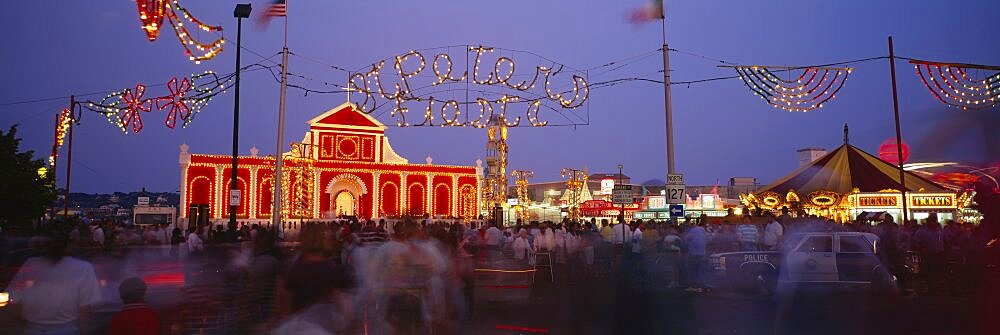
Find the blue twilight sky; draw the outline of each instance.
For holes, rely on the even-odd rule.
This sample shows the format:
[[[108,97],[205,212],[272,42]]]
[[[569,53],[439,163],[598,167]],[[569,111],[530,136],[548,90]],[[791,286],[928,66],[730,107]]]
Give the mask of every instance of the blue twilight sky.
[[[515,0],[511,1],[345,1],[289,0],[290,50],[319,62],[356,70],[376,60],[411,50],[450,45],[479,44],[533,52],[577,68],[589,68],[657,49],[662,41],[659,23],[635,26],[625,20],[629,12],[646,1]],[[1000,44],[996,44],[998,1],[862,0],[828,1],[667,1],[667,28],[671,48],[742,64],[809,65],[888,55],[886,37],[893,34],[897,55],[923,59],[1000,65]],[[0,63],[5,77],[0,87],[0,128],[18,124],[23,146],[46,156],[50,148],[55,115],[69,99],[20,104],[8,103],[121,89],[138,83],[159,84],[171,78],[209,69],[228,74],[234,70],[236,23],[231,13],[236,1],[180,0],[199,20],[225,26],[226,50],[216,59],[196,65],[182,58],[182,50],[169,27],[151,44],[140,29],[135,2],[124,0],[86,1],[0,1]],[[736,176],[753,176],[768,184],[796,167],[795,149],[806,147],[834,148],[842,143],[842,123],[850,123],[852,143],[873,153],[881,142],[894,136],[888,62],[883,60],[859,64],[839,96],[821,110],[803,114],[775,110],[752,95],[739,79],[673,87],[677,167],[690,184],[710,184]],[[535,170],[536,181],[557,180],[560,167],[588,167],[591,172],[610,172],[621,162],[635,182],[665,178],[665,159],[662,85],[634,82],[592,91],[589,107],[590,126],[511,129],[510,168]],[[178,145],[188,143],[192,152],[224,154],[231,152],[232,91],[214,100],[188,129],[166,129],[161,114],[144,118],[146,128],[137,135],[123,135],[98,115],[88,113],[75,133],[73,190],[87,192],[129,191],[143,187],[156,191],[176,191],[179,185]],[[961,112],[941,106],[923,87],[910,65],[900,60],[897,70],[904,139],[912,145],[913,161],[996,161],[1000,110]],[[485,153],[485,132],[476,129],[392,128],[387,132],[397,152],[417,163],[430,154],[438,164],[471,164]],[[243,76],[240,151],[245,154],[253,144],[264,154],[274,154],[279,86],[267,71],[255,71]],[[289,90],[286,141],[298,141],[306,130],[306,120],[346,100],[343,94],[321,95]],[[709,60],[683,53],[670,54],[674,81],[693,80],[734,74]],[[279,18],[266,30],[247,24],[243,38],[245,47],[267,57],[280,51],[282,32]],[[298,82],[322,90],[322,81],[344,83],[346,75],[300,57],[291,57],[290,70],[316,80]],[[590,81],[640,76],[654,79],[662,64],[655,54]],[[244,51],[243,64],[259,62],[262,58]],[[253,1],[255,12],[262,12],[267,2]]]

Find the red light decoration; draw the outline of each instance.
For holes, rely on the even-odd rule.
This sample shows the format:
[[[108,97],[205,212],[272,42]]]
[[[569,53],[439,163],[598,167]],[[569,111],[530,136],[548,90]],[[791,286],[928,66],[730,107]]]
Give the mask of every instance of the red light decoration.
[[[162,0],[138,0],[136,1],[138,8],[140,21],[143,23],[142,27],[145,31],[149,41],[154,41],[158,38],[160,30],[164,18],[165,6],[166,3]]]
[[[895,138],[890,138],[880,144],[878,152],[879,158],[888,163],[895,165],[899,165],[899,156],[897,153],[897,142]],[[909,160],[910,153],[910,149],[904,140],[902,144],[902,158],[904,163]]]
[[[128,133],[128,126],[131,125],[133,133],[138,133],[143,127],[140,112],[150,112],[154,106],[154,99],[156,110],[169,109],[164,124],[169,128],[174,129],[179,117],[183,122],[181,127],[186,127],[203,108],[216,96],[225,92],[225,88],[234,77],[232,74],[220,77],[210,70],[205,73],[194,75],[179,81],[176,77],[165,83],[170,94],[154,98],[141,99],[145,92],[146,86],[138,83],[134,89],[126,89],[111,93],[99,102],[90,101],[84,106],[89,110],[97,112],[105,116],[109,122],[119,127],[123,133]]]
[[[805,112],[824,107],[825,103],[833,99],[845,83],[853,68],[797,67],[747,66],[732,66],[748,88],[756,95],[774,107],[793,112]],[[780,79],[771,69],[783,71],[804,70],[794,79]]]
[[[983,79],[974,79],[968,74],[969,70],[978,70],[999,71],[1000,67],[965,64],[944,63],[916,60],[911,60],[922,82],[934,96],[938,100],[944,104],[964,110],[990,108],[1000,104],[1000,72],[988,76]]]
[[[185,20],[196,25],[202,30],[208,32],[222,31],[222,27],[208,25],[191,15],[189,11],[180,5],[177,0],[136,0],[140,21],[149,41],[155,41],[158,37],[163,24],[163,19],[166,18],[172,27],[180,43],[185,48],[185,54],[189,59],[197,64],[204,60],[209,60],[221,52],[225,41],[221,37],[210,43],[204,44],[194,39],[184,25],[177,12],[179,9]],[[192,49],[192,45],[200,54],[196,55]]]
[[[140,112],[150,112],[152,107],[153,102],[151,98],[141,99],[145,92],[145,86],[141,84],[137,84],[134,90],[126,89],[122,95],[122,99],[125,103],[126,107],[119,116],[122,128],[126,128],[131,124],[133,132],[138,133],[143,127]]]
[[[169,95],[156,98],[156,106],[158,110],[169,109],[168,114],[165,121],[165,125],[169,128],[174,129],[176,125],[176,121],[178,117],[186,121],[191,114],[191,110],[184,99],[185,95],[190,91],[192,87],[188,77],[179,82],[175,76],[167,83],[167,87],[171,94]]]

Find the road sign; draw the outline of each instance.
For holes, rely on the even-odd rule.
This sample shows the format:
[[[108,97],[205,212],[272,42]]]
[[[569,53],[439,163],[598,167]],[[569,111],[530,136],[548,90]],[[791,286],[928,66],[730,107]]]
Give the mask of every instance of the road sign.
[[[241,190],[237,189],[231,189],[230,192],[229,205],[232,206],[239,206],[241,198]]]
[[[666,189],[665,195],[668,204],[686,204],[685,190],[685,186],[681,185],[669,185]]]
[[[137,205],[140,206],[148,206],[150,201],[150,199],[149,197],[141,196],[139,197],[138,198]]]
[[[629,185],[615,185],[613,190],[612,199],[613,204],[632,204],[634,201],[631,186]]]
[[[668,176],[667,185],[685,185],[683,174],[669,174]]]
[[[670,217],[683,217],[684,215],[684,205],[677,205],[673,204],[669,206],[669,209]]]

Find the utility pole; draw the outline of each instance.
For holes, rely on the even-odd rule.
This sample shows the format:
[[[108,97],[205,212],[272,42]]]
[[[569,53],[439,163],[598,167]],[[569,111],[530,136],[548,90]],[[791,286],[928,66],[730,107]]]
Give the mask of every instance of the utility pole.
[[[75,117],[74,109],[76,105],[75,95],[71,95],[69,108],[70,112],[69,114],[71,119],[69,126],[68,137],[69,135],[68,146],[68,150],[66,164],[66,184],[65,188],[64,211],[63,215],[66,219],[69,216],[68,211],[70,199],[70,183],[72,159],[74,130],[77,121]]]
[[[283,238],[284,234],[283,227],[281,220],[282,204],[283,153],[285,145],[284,142],[284,125],[285,121],[288,61],[289,52],[287,43],[288,21],[286,13],[284,20],[284,39],[282,53],[282,68],[280,89],[277,137],[277,142],[275,154],[275,175],[272,196],[272,210],[271,221],[273,226],[277,231],[278,239]],[[287,1],[285,1],[286,11],[287,12]],[[348,95],[348,101],[351,99]]]
[[[899,224],[905,224],[908,219],[908,205],[906,196],[907,192],[905,181],[905,176],[902,146],[902,142],[900,126],[900,121],[896,83],[894,51],[892,38],[890,35],[888,38],[889,56],[892,90],[895,125],[898,167],[903,207],[902,210],[902,222]]]

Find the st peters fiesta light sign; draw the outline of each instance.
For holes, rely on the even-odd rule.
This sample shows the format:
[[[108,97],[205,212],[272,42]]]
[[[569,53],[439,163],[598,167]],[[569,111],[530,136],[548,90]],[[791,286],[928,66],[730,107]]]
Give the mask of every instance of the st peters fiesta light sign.
[[[551,125],[575,125],[586,124],[586,119],[574,111],[585,104],[589,97],[589,88],[585,72],[573,69],[532,53],[481,46],[462,46],[464,69],[459,76],[457,68],[463,69],[448,52],[454,46],[425,50],[434,53],[429,72],[427,64],[428,57],[421,51],[412,51],[375,62],[369,67],[349,74],[347,89],[359,108],[366,113],[388,110],[398,126],[485,127],[492,122],[502,122],[509,127],[520,127],[523,115],[528,125],[536,127],[550,125],[550,121],[543,121],[539,114],[543,110],[553,111],[563,118]],[[515,73],[515,55],[536,60],[547,65],[536,65],[533,72]],[[392,70],[385,71],[387,62],[392,62]],[[423,112],[414,117],[410,114],[419,109]],[[475,116],[467,110],[477,110]]]

